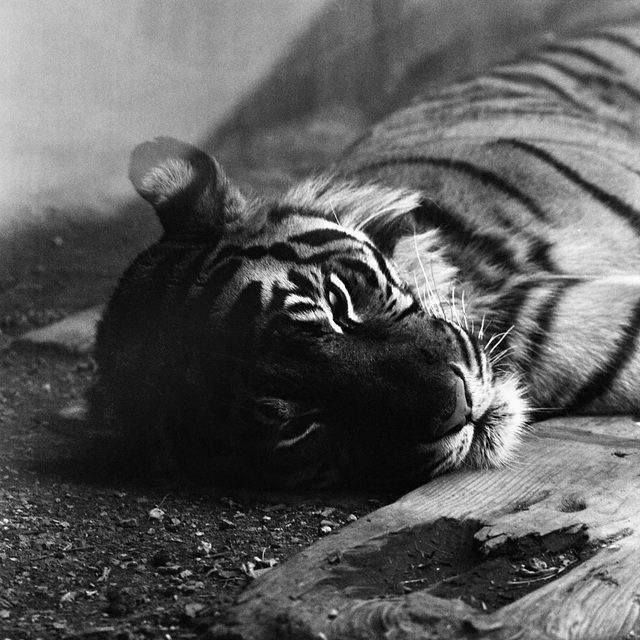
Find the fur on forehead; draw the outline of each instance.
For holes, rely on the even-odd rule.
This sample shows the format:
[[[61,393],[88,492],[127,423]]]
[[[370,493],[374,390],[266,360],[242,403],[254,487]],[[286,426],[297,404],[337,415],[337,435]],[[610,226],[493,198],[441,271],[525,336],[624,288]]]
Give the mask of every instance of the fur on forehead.
[[[307,180],[292,188],[284,197],[284,203],[296,207],[319,210],[325,214],[326,218],[335,220],[346,227],[356,230],[367,231],[370,224],[375,227],[386,226],[409,214],[420,207],[423,197],[420,192],[401,188],[393,188],[372,183],[361,185],[350,181],[340,180],[329,174]]]

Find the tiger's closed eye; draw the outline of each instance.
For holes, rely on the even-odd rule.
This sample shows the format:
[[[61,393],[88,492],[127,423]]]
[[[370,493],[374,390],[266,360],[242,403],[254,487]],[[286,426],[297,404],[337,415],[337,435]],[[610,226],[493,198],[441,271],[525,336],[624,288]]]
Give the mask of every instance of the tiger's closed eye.
[[[347,287],[340,277],[333,273],[327,278],[326,289],[326,296],[331,312],[333,322],[342,329],[347,330],[352,329],[362,322],[354,310],[352,300]]]

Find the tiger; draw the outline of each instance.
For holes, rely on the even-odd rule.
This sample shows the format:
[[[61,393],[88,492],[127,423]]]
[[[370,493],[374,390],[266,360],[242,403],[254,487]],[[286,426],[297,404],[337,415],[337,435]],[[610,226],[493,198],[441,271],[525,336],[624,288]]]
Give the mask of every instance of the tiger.
[[[89,394],[91,418],[122,435],[141,461],[160,459],[207,481],[293,489],[355,484],[411,488],[453,469],[488,469],[516,461],[523,436],[549,415],[639,413],[640,400],[640,24],[627,23],[548,43],[538,50],[438,91],[422,91],[413,101],[379,121],[323,172],[301,180],[275,199],[241,192],[215,158],[188,143],[164,136],[138,145],[131,155],[129,177],[137,193],[152,206],[163,228],[160,239],[137,257],[122,276],[98,326],[95,356],[98,374]]]

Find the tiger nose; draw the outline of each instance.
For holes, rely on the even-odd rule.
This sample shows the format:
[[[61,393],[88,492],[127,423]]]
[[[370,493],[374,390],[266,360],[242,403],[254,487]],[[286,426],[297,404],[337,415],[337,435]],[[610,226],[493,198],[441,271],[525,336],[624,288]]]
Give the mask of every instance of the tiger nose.
[[[471,411],[470,407],[467,400],[467,395],[464,380],[456,372],[455,397],[455,405],[449,416],[444,419],[435,429],[435,435],[436,439],[440,439],[451,433],[460,429],[467,424]]]

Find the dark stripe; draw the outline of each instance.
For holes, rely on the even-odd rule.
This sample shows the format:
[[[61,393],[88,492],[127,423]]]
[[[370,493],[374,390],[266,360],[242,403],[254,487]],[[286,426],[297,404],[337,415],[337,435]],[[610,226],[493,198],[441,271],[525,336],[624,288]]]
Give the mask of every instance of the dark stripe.
[[[531,262],[539,266],[544,270],[553,273],[557,272],[557,268],[552,259],[550,254],[552,249],[551,245],[545,240],[539,237],[529,237],[530,244],[528,248],[529,258]]]
[[[574,286],[580,282],[579,280],[572,280],[570,281],[557,283],[555,290],[550,293],[536,315],[534,322],[536,327],[527,338],[528,344],[522,357],[515,356],[521,363],[521,367],[524,372],[532,372],[540,359],[546,343],[548,342],[552,325],[555,318],[557,308],[568,289]]]
[[[609,33],[605,32],[603,33],[597,33],[593,35],[593,39],[604,40],[610,42],[627,49],[636,55],[640,57],[640,45],[639,45],[619,34]]]
[[[591,114],[593,110],[583,103],[578,100],[570,93],[565,90],[562,86],[557,84],[546,78],[532,72],[518,71],[494,71],[491,76],[502,78],[528,86],[532,88],[541,87],[549,90],[577,108],[581,111],[587,111]]]
[[[232,257],[237,258],[242,258],[244,255],[244,248],[239,245],[231,244],[222,247],[218,252],[215,258],[216,263],[221,263],[228,259]]]
[[[433,116],[440,117],[444,111],[449,117],[454,109],[468,109],[472,107],[477,111],[484,111],[493,104],[508,110],[505,106],[511,103],[521,104],[522,100],[530,96],[530,90],[514,91],[505,91],[496,86],[475,86],[472,92],[462,91],[458,93],[440,94],[425,98],[425,102],[416,105],[408,111],[406,119],[386,122],[384,132],[386,134],[418,125],[432,125]]]
[[[312,209],[303,209],[289,205],[278,205],[269,211],[268,216],[268,222],[274,224],[279,224],[288,218],[296,216],[311,218],[318,218],[324,220],[331,219],[328,214],[320,210]]]
[[[497,326],[494,326],[494,333],[500,333],[508,330],[512,327],[517,324],[518,316],[524,306],[531,291],[540,285],[534,281],[525,281],[505,289],[499,297],[494,302],[493,307],[499,315]],[[512,336],[508,334],[502,343],[503,349],[507,348]]]
[[[479,371],[483,372],[482,360],[482,356],[484,353],[483,347],[482,347],[478,338],[474,335],[472,335],[467,332],[467,336],[468,334],[475,353],[476,360]]]
[[[302,259],[290,244],[280,242],[274,244],[269,247],[265,247],[264,255],[269,255],[278,260],[286,262],[296,262],[298,263],[313,262],[316,256],[312,254],[311,259]],[[245,252],[245,256],[250,259],[253,257],[249,252]],[[331,255],[335,252],[322,252],[325,254]],[[322,253],[316,255],[323,255]]]
[[[284,307],[285,302],[287,298],[291,293],[290,289],[283,288],[275,284],[272,288],[272,296],[267,307],[264,311],[266,316],[274,312],[281,311]]]
[[[592,113],[586,114],[583,109],[577,110],[570,110],[566,105],[549,103],[548,100],[543,100],[537,96],[531,98],[530,102],[516,106],[492,105],[486,105],[481,110],[475,111],[485,120],[497,119],[506,116],[534,116],[538,118],[542,116],[569,117],[573,119],[586,120],[592,123]],[[461,106],[460,120],[468,119],[469,113],[474,113],[472,109]]]
[[[210,249],[206,249],[192,257],[190,264],[184,271],[178,275],[182,285],[176,295],[176,300],[183,300],[191,293],[193,288],[198,286],[200,278],[204,268],[212,253]]]
[[[417,106],[424,107],[435,108],[439,110],[443,107],[447,107],[457,104],[472,104],[489,100],[506,101],[522,99],[528,93],[522,91],[497,87],[495,85],[489,86],[486,77],[481,77],[479,82],[473,82],[457,91],[444,89],[443,91],[432,97],[427,98],[426,102]]]
[[[552,44],[544,47],[542,53],[548,52],[572,55],[576,56],[588,61],[596,67],[612,72],[621,73],[621,70],[614,64],[610,61],[588,50],[581,47],[562,44]]]
[[[347,241],[354,242],[353,236],[339,229],[333,228],[323,228],[309,231],[289,237],[288,240],[291,242],[305,244],[312,246],[317,246],[336,241]]]
[[[271,253],[271,248],[263,245],[254,245],[245,247],[241,250],[243,257],[244,257],[250,260],[259,260],[263,258]]]
[[[473,246],[490,264],[508,269],[511,273],[519,273],[524,265],[519,264],[515,256],[500,238],[492,235],[482,233],[467,224],[467,220],[449,210],[437,205],[431,206],[426,202],[421,211],[429,222],[463,245]]]
[[[473,342],[467,332],[459,326],[452,322],[445,322],[445,325],[454,336],[466,367],[472,370],[474,363],[479,365],[479,361],[476,363],[474,359],[476,355],[475,351],[470,353],[469,349],[469,345],[462,335],[469,337],[471,342]]]
[[[420,305],[416,300],[412,304],[394,317],[394,321],[399,322],[411,315],[419,314],[422,310]]]
[[[372,242],[362,241],[354,238],[349,234],[338,229],[322,229],[311,231],[288,238],[293,242],[307,244],[313,246],[319,246],[326,243],[341,240],[353,243],[354,247],[363,244],[371,250],[377,263],[379,269],[385,278],[397,284],[396,279],[392,276],[385,258],[376,246]],[[353,270],[358,270],[364,273],[365,269],[372,272],[370,268],[362,261],[358,262],[350,259],[349,264]],[[377,277],[373,281],[370,275],[367,275],[368,282],[373,283],[372,286],[377,286]],[[342,263],[346,264],[348,260],[341,260]]]
[[[311,255],[305,258],[298,255],[296,251],[289,245],[284,243],[276,243],[270,247],[268,254],[278,260],[291,262],[301,264],[310,264],[315,265],[327,263],[336,256],[342,255],[343,251],[329,250]]]
[[[376,288],[379,286],[377,274],[369,265],[362,261],[351,258],[341,258],[337,261],[346,270],[361,274],[365,279],[366,283],[372,288]]]
[[[628,320],[621,328],[621,335],[618,340],[613,354],[605,365],[599,368],[575,395],[572,401],[567,408],[567,412],[575,412],[585,407],[594,400],[609,391],[613,385],[617,377],[628,362],[632,359],[637,348],[636,342],[640,331],[640,302],[637,302]]]
[[[221,262],[229,257],[234,257],[240,259],[258,260],[268,256],[284,262],[291,262],[301,264],[316,264],[328,261],[328,260],[341,252],[334,250],[326,251],[315,254],[305,258],[301,257],[289,243],[279,242],[269,246],[259,245],[252,245],[247,247],[243,247],[239,245],[229,245],[222,248],[216,257],[217,261]]]
[[[432,125],[434,117],[440,118],[444,112],[448,118],[457,111],[462,110],[485,113],[491,109],[508,111],[516,105],[521,105],[523,100],[530,98],[530,92],[513,92],[514,96],[506,97],[495,94],[500,90],[490,93],[484,88],[484,93],[473,98],[467,98],[461,97],[457,99],[432,101],[423,105],[420,114],[415,114],[417,119],[387,127],[385,132],[401,129],[408,126],[414,127],[421,122],[417,120],[418,116],[422,118],[422,122],[425,126]]]
[[[610,211],[622,218],[631,225],[634,230],[640,235],[640,211],[634,208],[617,197],[585,179],[572,168],[557,159],[545,150],[526,142],[515,139],[499,139],[496,144],[508,144],[536,157],[547,164],[553,167],[563,176],[581,188]]]
[[[379,249],[372,243],[365,243],[370,249],[376,261],[379,270],[387,281],[393,283],[396,287],[400,288],[402,284],[398,279],[394,277],[389,268],[387,260]]]
[[[284,262],[290,262],[302,265],[306,264],[319,265],[325,264],[336,258],[346,267],[352,270],[363,274],[371,286],[378,286],[378,279],[373,269],[367,265],[365,261],[345,257],[346,250],[327,250],[305,257],[300,256],[290,244],[281,242],[270,246],[254,245],[247,247],[242,247],[238,245],[229,245],[222,248],[216,257],[216,262],[223,262],[230,257],[239,260],[243,258],[251,260],[258,260],[264,257],[269,256]],[[373,243],[367,242],[362,243],[345,234],[348,239],[354,243],[350,252],[352,254],[363,245],[370,249],[375,259],[379,269],[385,278],[399,286],[389,269],[386,259]]]
[[[224,329],[224,335],[243,351],[250,351],[253,345],[256,329],[255,321],[262,311],[261,294],[263,284],[259,281],[252,281],[242,289],[225,318]]]
[[[212,309],[213,305],[223,290],[235,276],[242,266],[242,261],[236,258],[228,261],[221,265],[216,266],[212,271],[208,272],[206,281],[199,282],[198,285],[202,290],[200,294],[192,296],[194,303],[199,305],[207,311]]]
[[[288,279],[294,286],[299,293],[312,297],[318,295],[318,288],[312,280],[303,274],[294,267],[290,269],[287,274]]]
[[[544,58],[540,56],[536,58],[540,63],[550,67],[580,83],[590,86],[594,85],[596,82],[602,87],[609,91],[614,87],[618,88],[624,91],[635,99],[640,101],[640,92],[621,80],[612,77],[586,73],[581,72],[576,69],[557,61]]]
[[[395,165],[427,165],[442,168],[446,168],[466,175],[505,194],[516,201],[529,211],[533,216],[540,220],[546,220],[546,214],[534,200],[495,173],[466,161],[447,158],[438,158],[426,156],[407,156],[382,160],[359,167],[357,171],[373,171]]]
[[[537,56],[532,56],[531,60],[535,63],[542,64],[555,70],[564,75],[569,77],[574,80],[580,82],[584,82],[590,78],[595,80],[598,76],[583,73],[572,67],[555,60],[547,58],[541,55]]]

